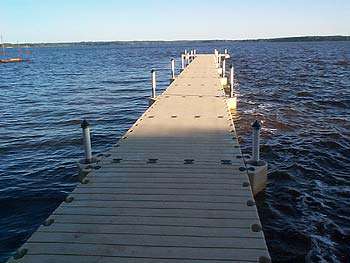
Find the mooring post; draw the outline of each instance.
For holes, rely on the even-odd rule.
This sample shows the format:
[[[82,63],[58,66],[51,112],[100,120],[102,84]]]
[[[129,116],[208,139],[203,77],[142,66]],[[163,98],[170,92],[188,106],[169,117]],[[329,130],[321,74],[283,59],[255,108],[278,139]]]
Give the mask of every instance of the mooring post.
[[[248,173],[249,178],[252,190],[254,195],[256,195],[260,192],[263,191],[266,186],[267,181],[267,177],[268,165],[266,161],[260,160],[260,139],[261,123],[256,119],[252,125],[252,158],[247,160],[246,162]]]
[[[151,71],[152,87],[152,97],[150,98],[155,99],[156,97],[156,71],[152,69]]]
[[[222,65],[222,76],[224,79],[225,76],[226,67],[225,69],[226,66],[226,60],[227,59],[223,58]]]
[[[173,59],[171,59],[171,80],[174,80],[175,78],[175,60]]]
[[[253,133],[252,138],[252,162],[258,164],[260,160],[260,133],[261,125],[259,121],[258,120],[254,120],[256,121],[252,124]]]
[[[181,70],[184,70],[185,66],[185,61],[184,54],[181,54]]]
[[[230,97],[233,98],[234,94],[233,89],[234,91],[234,68],[232,64],[230,66]]]
[[[224,52],[226,54],[228,54],[228,51],[225,47]]]
[[[86,119],[84,119],[81,124],[81,126],[83,134],[83,144],[85,155],[85,163],[91,163],[92,159],[92,153],[91,144],[90,131],[89,124]]]

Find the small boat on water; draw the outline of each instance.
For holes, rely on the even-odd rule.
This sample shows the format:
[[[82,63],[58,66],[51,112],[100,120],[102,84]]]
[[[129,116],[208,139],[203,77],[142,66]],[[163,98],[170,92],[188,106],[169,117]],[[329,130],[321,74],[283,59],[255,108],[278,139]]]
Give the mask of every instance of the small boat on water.
[[[0,63],[10,63],[23,62],[27,62],[30,60],[26,58],[23,58],[22,53],[20,49],[18,49],[20,56],[18,57],[10,58],[6,58],[0,59]],[[2,53],[5,58],[6,53],[5,52],[5,45],[3,41],[2,36],[1,37]]]
[[[26,62],[30,60],[28,59],[26,59],[19,57],[15,58],[3,59],[0,59],[0,63],[7,63],[22,62]]]

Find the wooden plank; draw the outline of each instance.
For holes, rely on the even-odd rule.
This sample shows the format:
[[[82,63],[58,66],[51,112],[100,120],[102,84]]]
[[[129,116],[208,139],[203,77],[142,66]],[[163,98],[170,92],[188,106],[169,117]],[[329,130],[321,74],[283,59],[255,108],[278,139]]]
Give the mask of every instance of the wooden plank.
[[[173,226],[165,225],[161,226],[157,225],[118,225],[100,224],[96,225],[88,224],[60,224],[56,223],[55,227],[53,228],[43,226],[38,229],[39,232],[78,233],[103,234],[132,234],[151,235],[178,236],[201,237],[207,237],[246,238],[263,238],[260,233],[253,232],[249,229],[245,228],[226,228],[189,226]]]
[[[214,248],[208,247],[198,247],[194,245],[187,247],[181,246],[177,247],[161,246],[150,246],[142,245],[138,246],[126,245],[99,244],[60,243],[57,242],[53,243],[30,243],[29,256],[32,254],[36,255],[40,254],[49,255],[53,253],[59,257],[62,255],[72,255],[95,256],[105,257],[106,253],[110,257],[123,257],[136,258],[141,257],[167,259],[182,259],[219,260],[242,261],[246,260],[258,262],[257,261],[258,256],[266,255],[266,251],[263,249],[257,249],[237,247]]]
[[[233,203],[221,203],[215,202],[211,203],[207,202],[168,202],[164,201],[160,202],[154,201],[143,201],[135,202],[135,200],[126,201],[108,200],[95,200],[91,199],[85,200],[80,200],[77,198],[71,203],[65,205],[73,207],[82,207],[113,208],[141,208],[145,209],[149,208],[156,209],[196,209],[219,210],[225,210],[230,211],[243,210],[247,209],[247,204],[242,202]]]
[[[241,203],[242,201],[236,197],[240,197],[241,196],[233,195],[228,196],[222,195],[211,196],[191,195],[161,195],[151,194],[145,195],[139,194],[141,195],[136,195],[132,193],[125,194],[121,194],[115,195],[117,194],[95,193],[96,194],[90,193],[72,193],[71,196],[73,196],[75,200],[97,200],[106,201],[110,200],[115,201],[133,201],[137,202],[142,201],[153,201],[176,202],[193,202],[216,203]]]
[[[226,248],[233,247],[238,248],[265,249],[265,246],[261,239],[256,237],[220,237],[198,236],[174,235],[166,235],[165,233],[157,234],[142,234],[144,233],[136,234],[92,233],[76,232],[72,233],[58,232],[55,233],[51,232],[44,232],[38,231],[28,243],[40,243],[44,244],[49,243],[59,243],[92,244],[101,244],[121,246],[140,246],[163,247],[181,247],[204,248]]]
[[[145,188],[141,189],[137,188],[105,188],[79,187],[74,193],[89,193],[122,194],[126,194],[130,193],[135,194],[150,194],[173,195],[196,195],[201,196],[205,195],[230,196],[251,197],[250,191],[244,190],[225,190],[217,189],[219,190],[213,189],[182,189],[160,188],[162,189]],[[245,198],[241,198],[243,203]]]
[[[113,183],[115,182],[99,182],[99,178],[95,178],[95,180],[91,180],[84,188],[101,188],[105,189],[107,188],[138,189],[183,189],[200,190],[198,189],[205,190],[242,190],[242,181],[236,181],[236,183],[230,182],[226,184],[224,183],[217,184],[215,183],[210,183],[205,184],[203,183],[199,184],[195,183],[188,183],[174,182],[168,183],[152,182],[148,183],[144,182],[136,182],[132,183],[128,182],[123,183],[121,182]]]
[[[24,260],[13,261],[19,263],[23,262],[30,263],[67,263],[75,263],[79,262],[90,263],[143,263],[165,263],[163,262],[172,263],[191,263],[195,262],[199,263],[203,262],[208,263],[221,263],[234,262],[255,263],[258,261],[254,260],[231,260],[203,259],[199,259],[191,258],[193,259],[177,258],[165,258],[143,257],[136,257],[130,256],[120,257],[122,256],[117,257],[101,255],[102,256],[88,256],[80,254],[74,255],[47,255],[49,254],[41,255],[37,255],[29,254],[30,257],[28,257]]]
[[[55,223],[76,224],[76,225],[83,224],[91,224],[97,226],[103,225],[104,224],[117,226],[119,225],[123,226],[128,225],[161,226],[182,226],[193,227],[222,228],[239,228],[250,229],[252,224],[258,223],[258,218],[247,219],[243,220],[239,218],[214,218],[216,219],[208,218],[196,218],[196,220],[189,218],[168,217],[168,218],[152,216],[151,217],[141,216],[137,217],[131,216],[108,216],[108,217],[96,214],[92,215],[85,215],[63,214],[61,215],[54,215],[50,217],[55,219]]]
[[[257,217],[255,209],[250,208],[245,210],[223,210],[215,209],[217,210],[201,209],[171,209],[131,208],[121,208],[115,209],[111,208],[89,207],[74,207],[66,205],[62,205],[52,214],[77,214],[86,215],[95,214],[107,216],[147,216],[168,217],[191,218],[239,218],[243,219],[248,218],[253,219]]]

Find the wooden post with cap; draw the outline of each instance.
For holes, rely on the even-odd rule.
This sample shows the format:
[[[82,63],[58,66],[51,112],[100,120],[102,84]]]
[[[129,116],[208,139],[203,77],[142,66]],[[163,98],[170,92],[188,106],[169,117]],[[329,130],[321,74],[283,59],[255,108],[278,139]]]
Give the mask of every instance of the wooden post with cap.
[[[92,159],[91,139],[90,136],[90,130],[89,126],[90,126],[86,119],[84,119],[81,124],[81,126],[83,134],[83,144],[85,155],[85,163],[91,163]]]

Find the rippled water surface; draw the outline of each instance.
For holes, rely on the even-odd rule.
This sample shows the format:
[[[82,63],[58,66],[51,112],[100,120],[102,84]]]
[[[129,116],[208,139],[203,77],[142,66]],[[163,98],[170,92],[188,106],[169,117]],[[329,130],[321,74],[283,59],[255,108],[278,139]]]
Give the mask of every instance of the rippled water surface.
[[[60,203],[76,184],[74,177],[77,173],[75,161],[82,157],[80,119],[87,118],[93,127],[92,148],[96,154],[108,150],[147,107],[150,90],[149,77],[151,68],[157,69],[159,89],[165,89],[169,79],[169,62],[171,57],[177,58],[177,68],[181,50],[195,48],[200,52],[212,52],[214,48],[229,48],[239,84],[237,91],[239,96],[238,111],[234,116],[243,151],[250,152],[250,125],[255,118],[263,120],[262,145],[262,158],[269,162],[268,184],[265,192],[257,197],[259,211],[270,252],[274,262],[350,262],[350,66],[350,42],[270,43],[258,42],[199,42],[173,43],[166,43],[62,47],[58,48],[33,48],[30,63],[0,64],[0,262],[5,261],[12,251],[22,244],[40,224]]]

